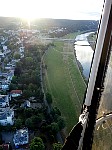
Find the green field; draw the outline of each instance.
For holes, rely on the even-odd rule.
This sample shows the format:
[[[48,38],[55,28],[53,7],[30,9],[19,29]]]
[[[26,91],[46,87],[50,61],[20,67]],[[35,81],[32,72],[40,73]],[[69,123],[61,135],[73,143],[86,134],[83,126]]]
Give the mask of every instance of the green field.
[[[70,43],[59,42],[55,42],[55,47],[50,48],[47,53],[45,57],[44,61],[47,66],[47,69],[45,73],[45,81],[44,83],[46,91],[47,91],[52,95],[53,101],[53,105],[58,107],[59,108],[61,112],[63,117],[65,118],[67,130],[67,133],[71,130],[75,123],[77,123],[79,114],[80,114],[81,106],[83,100],[83,96],[86,88],[85,84],[83,80],[80,72],[77,66],[76,61],[74,57],[73,49],[73,45]],[[61,45],[61,49],[60,47]]]
[[[67,34],[68,35],[63,36],[63,38],[71,39],[75,39],[75,37],[79,34],[81,34],[80,30],[79,32]]]

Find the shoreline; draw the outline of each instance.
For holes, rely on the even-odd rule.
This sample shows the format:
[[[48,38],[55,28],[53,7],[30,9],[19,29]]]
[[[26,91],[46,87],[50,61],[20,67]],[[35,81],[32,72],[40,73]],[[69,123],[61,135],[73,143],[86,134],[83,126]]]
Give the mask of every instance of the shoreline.
[[[87,85],[88,79],[84,76],[83,71],[84,70],[82,65],[78,59],[77,58],[76,53],[76,49],[74,47],[74,55],[76,59],[77,65],[79,69],[83,79],[87,87]]]
[[[88,37],[87,35],[87,40],[91,47],[94,52],[95,50],[96,38],[96,32],[93,33],[91,33]]]

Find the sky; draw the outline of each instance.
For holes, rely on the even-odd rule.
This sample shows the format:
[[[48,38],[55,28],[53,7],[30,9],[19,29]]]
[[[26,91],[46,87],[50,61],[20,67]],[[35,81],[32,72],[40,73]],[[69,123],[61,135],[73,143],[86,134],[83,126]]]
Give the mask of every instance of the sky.
[[[101,14],[103,3],[104,0],[0,0],[0,16],[16,17],[29,18],[31,19],[36,18],[53,18],[64,19],[83,20],[99,20]]]

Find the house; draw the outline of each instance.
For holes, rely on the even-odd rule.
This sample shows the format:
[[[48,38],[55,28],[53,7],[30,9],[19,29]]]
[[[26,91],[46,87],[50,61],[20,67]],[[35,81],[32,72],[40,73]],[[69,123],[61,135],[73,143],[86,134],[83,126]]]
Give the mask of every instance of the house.
[[[5,54],[1,52],[0,53],[0,58],[4,58],[5,56]]]
[[[6,49],[8,50],[4,51],[5,56],[6,55],[12,52],[11,51],[10,49]]]
[[[0,144],[0,148],[4,150],[9,150],[10,149],[10,145],[8,144],[2,144],[1,146]]]
[[[20,47],[19,49],[20,53],[24,52],[24,47]]]
[[[0,76],[1,77],[7,78],[8,74],[7,72],[2,73],[1,71]]]
[[[9,88],[9,82],[8,84],[7,80],[2,80],[4,81],[0,81],[0,88],[3,90],[8,90]]]
[[[26,100],[24,103],[24,107],[26,108],[31,107],[30,105],[30,101]]]
[[[13,141],[15,146],[15,147],[19,147],[17,146],[28,144],[29,139],[28,130],[26,127],[25,129],[23,129],[17,130],[15,134],[14,135]]]
[[[0,108],[0,123],[1,125],[6,126],[8,124],[13,125],[14,123],[14,111],[8,107],[4,108]]]
[[[1,85],[2,90],[6,90],[4,91],[9,90],[9,84],[5,83]]]
[[[9,106],[9,96],[7,95],[0,95],[0,108],[7,107]]]
[[[12,79],[14,75],[14,70],[10,70],[10,72],[8,74],[7,81],[10,82],[11,82]]]
[[[7,46],[3,45],[3,50],[6,51],[7,50]]]
[[[17,97],[22,95],[22,90],[12,90],[10,93],[11,96],[13,97]]]
[[[5,66],[5,69],[10,70],[8,69],[12,69],[12,65],[13,64],[9,63]]]

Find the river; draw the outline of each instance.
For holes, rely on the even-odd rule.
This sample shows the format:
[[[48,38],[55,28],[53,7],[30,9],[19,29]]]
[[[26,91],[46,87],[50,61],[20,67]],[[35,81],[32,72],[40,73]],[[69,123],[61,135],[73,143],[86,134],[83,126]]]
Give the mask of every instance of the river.
[[[81,64],[83,68],[83,74],[86,78],[87,79],[88,79],[90,71],[91,63],[93,55],[93,51],[94,52],[90,46],[89,42],[88,44],[87,36],[92,33],[91,32],[83,34],[77,36],[75,40],[76,40],[75,45],[74,43],[75,47],[75,50],[77,59]],[[103,94],[102,92],[101,103],[100,109],[103,113],[104,109],[107,113],[108,112],[112,111],[112,99],[111,101],[112,93],[112,51],[111,54],[110,59],[107,71],[104,85],[105,87]],[[101,112],[101,114],[99,116],[103,114]],[[107,102],[108,99],[108,104]]]
[[[90,70],[91,63],[93,55],[93,51],[88,42],[87,37],[87,36],[92,33],[94,32],[90,32],[88,33],[82,34],[77,36],[75,40],[76,40],[75,45],[74,43],[75,47],[76,55],[77,59],[81,64],[83,68],[83,75],[84,75],[86,79],[88,79]]]

